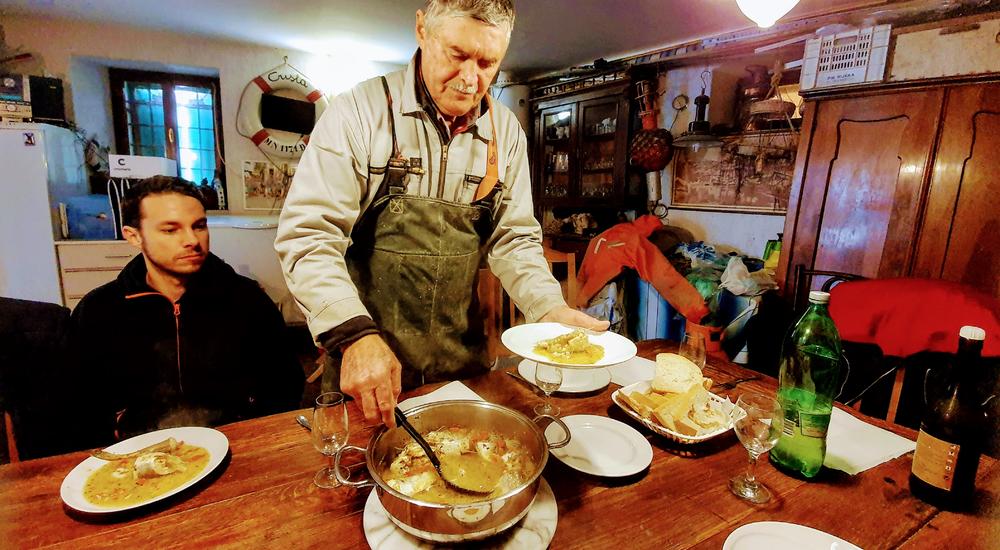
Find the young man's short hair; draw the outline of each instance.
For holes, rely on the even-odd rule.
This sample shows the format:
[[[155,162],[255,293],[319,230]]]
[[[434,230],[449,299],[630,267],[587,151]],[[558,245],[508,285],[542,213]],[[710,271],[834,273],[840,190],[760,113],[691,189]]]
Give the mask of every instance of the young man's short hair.
[[[206,208],[206,201],[200,190],[192,183],[179,177],[159,175],[144,179],[131,187],[126,193],[121,208],[121,214],[123,225],[139,229],[141,221],[141,201],[148,196],[173,193],[188,196],[196,199]]]

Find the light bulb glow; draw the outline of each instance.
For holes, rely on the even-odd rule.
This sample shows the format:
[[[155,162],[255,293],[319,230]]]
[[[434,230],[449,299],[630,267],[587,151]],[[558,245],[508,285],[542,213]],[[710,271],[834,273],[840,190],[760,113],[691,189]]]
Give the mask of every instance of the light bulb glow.
[[[735,0],[743,14],[753,21],[761,28],[767,28],[775,24],[777,20],[789,12],[798,2],[798,0]]]

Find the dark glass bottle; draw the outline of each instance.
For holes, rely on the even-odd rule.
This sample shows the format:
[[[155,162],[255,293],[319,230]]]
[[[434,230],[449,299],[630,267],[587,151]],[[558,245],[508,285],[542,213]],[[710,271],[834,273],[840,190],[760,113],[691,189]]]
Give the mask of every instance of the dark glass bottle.
[[[971,504],[975,486],[975,478],[985,437],[985,418],[979,402],[977,383],[985,331],[978,327],[966,326],[961,329],[951,384],[944,391],[938,392],[927,405],[919,433],[910,476],[910,490],[917,497],[938,507],[953,509],[966,507]]]

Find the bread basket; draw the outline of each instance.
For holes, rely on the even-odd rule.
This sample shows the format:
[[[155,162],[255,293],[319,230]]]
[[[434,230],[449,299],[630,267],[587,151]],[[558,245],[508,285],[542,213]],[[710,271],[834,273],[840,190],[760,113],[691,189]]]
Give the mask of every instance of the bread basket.
[[[612,393],[612,399],[615,404],[631,417],[653,432],[666,438],[681,444],[696,444],[708,441],[728,432],[732,427],[731,421],[716,430],[697,436],[689,436],[669,429],[652,420],[644,418],[627,405],[622,397],[622,393],[629,394],[636,391],[645,393],[650,390],[651,381],[640,381],[621,388]],[[729,419],[735,405],[727,399],[710,392],[708,398],[721,404],[723,411]]]

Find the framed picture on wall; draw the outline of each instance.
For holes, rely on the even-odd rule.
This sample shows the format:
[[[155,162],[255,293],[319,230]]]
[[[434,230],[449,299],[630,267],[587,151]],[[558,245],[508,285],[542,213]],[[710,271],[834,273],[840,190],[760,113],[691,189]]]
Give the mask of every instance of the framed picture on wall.
[[[748,133],[720,138],[723,143],[722,147],[702,148],[697,151],[686,148],[678,148],[675,153],[673,176],[671,183],[671,208],[745,212],[784,215],[787,211],[799,134],[789,131]]]
[[[265,161],[253,161],[245,160],[243,164],[244,206],[245,210],[280,210],[282,206],[297,165],[285,162],[277,164]]]

